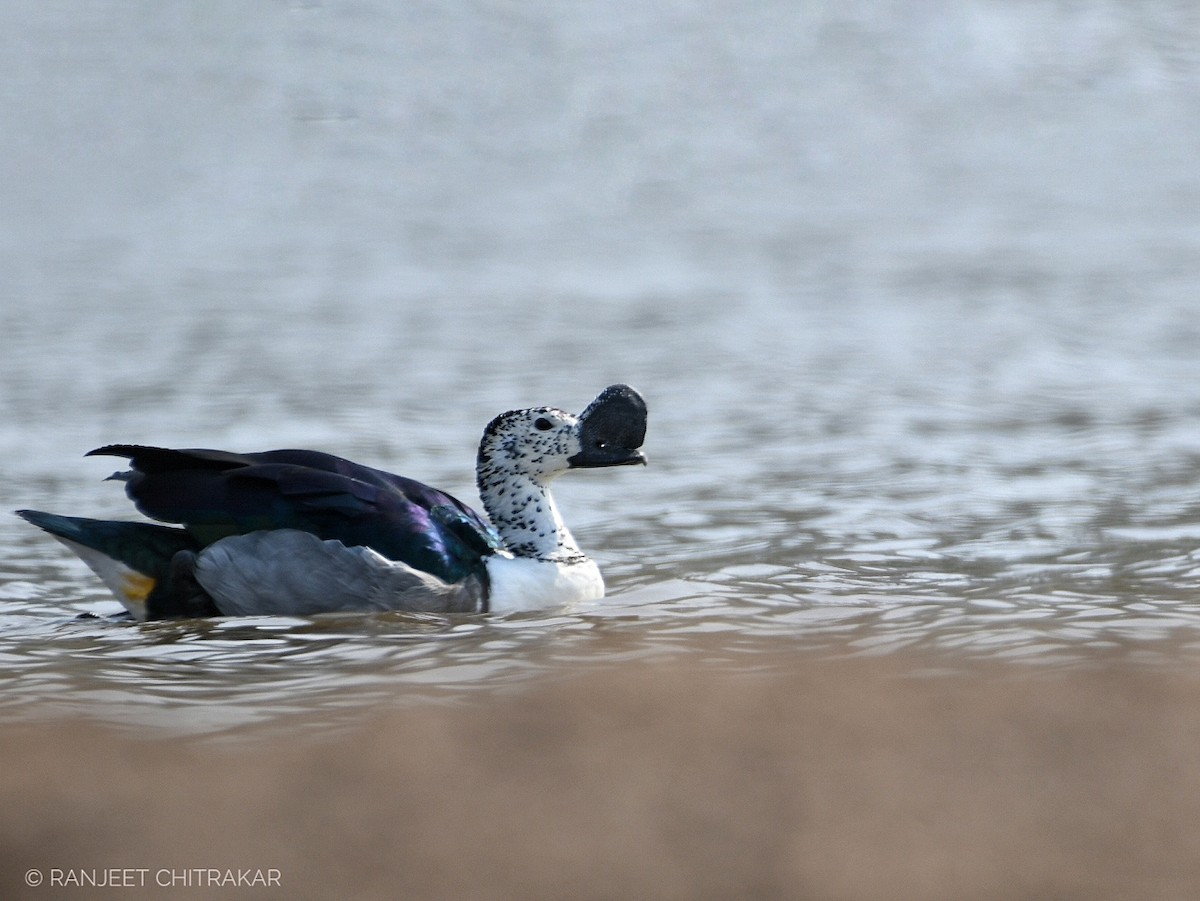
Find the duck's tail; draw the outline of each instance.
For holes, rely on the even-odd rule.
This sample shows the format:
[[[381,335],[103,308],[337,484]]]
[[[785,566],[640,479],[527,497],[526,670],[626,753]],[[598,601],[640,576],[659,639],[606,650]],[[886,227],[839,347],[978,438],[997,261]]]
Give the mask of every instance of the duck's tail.
[[[65,545],[89,566],[136,619],[143,620],[185,615],[215,615],[210,599],[186,596],[180,585],[192,580],[179,577],[178,569],[194,560],[191,554],[200,549],[198,542],[182,529],[141,522],[111,521],[65,516],[32,510],[17,510],[17,515],[48,532]],[[182,552],[193,552],[177,557]]]

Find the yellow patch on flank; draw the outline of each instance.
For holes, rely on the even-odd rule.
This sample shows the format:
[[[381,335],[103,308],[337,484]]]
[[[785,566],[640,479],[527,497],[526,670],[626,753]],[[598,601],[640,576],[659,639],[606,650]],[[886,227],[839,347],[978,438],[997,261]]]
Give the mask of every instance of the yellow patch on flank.
[[[137,572],[131,571],[123,574],[123,583],[122,587],[123,593],[127,600],[136,603],[143,604],[156,586],[158,580]]]

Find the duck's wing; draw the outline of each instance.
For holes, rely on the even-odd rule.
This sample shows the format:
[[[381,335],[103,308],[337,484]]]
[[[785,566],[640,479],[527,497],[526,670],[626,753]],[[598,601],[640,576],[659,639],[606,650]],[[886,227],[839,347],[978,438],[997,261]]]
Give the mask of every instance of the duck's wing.
[[[314,450],[282,450],[245,454],[206,449],[172,449],[131,445],[109,445],[89,453],[129,458],[132,470],[113,476],[126,482],[126,492],[140,511],[156,520],[181,524],[204,547],[226,537],[265,530],[296,529],[350,547],[362,547],[453,584],[482,569],[483,559],[500,546],[498,536],[478,514],[452,496],[416,481]]]
[[[472,574],[454,584],[398,561],[390,560],[364,546],[348,547],[338,540],[323,540],[310,533],[286,528],[224,538],[196,554],[194,576],[223,615],[309,615],[327,613],[398,611],[450,613],[471,613],[487,611],[487,580],[483,574]]]

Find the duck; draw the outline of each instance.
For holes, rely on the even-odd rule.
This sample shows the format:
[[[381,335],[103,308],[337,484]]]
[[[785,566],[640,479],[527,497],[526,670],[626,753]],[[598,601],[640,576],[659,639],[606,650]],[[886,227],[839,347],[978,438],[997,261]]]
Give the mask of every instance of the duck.
[[[15,513],[54,537],[85,562],[135,620],[396,611],[439,613],[507,613],[561,606],[604,597],[605,585],[597,564],[581,550],[562,518],[549,486],[567,471],[645,464],[646,402],[629,384],[606,387],[579,415],[546,406],[504,412],[485,427],[476,458],[476,481],[485,516],[447,493],[412,479],[319,451],[287,449],[248,453],[112,443],[86,454],[127,458],[130,468],[113,474],[137,509],[154,522],[92,519],[24,509]]]

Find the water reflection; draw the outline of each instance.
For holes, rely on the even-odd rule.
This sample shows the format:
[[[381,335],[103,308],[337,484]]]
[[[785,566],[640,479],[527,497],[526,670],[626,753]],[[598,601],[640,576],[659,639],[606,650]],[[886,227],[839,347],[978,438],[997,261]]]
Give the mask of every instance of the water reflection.
[[[940,571],[927,543],[906,540],[799,565],[737,562],[689,578],[617,579],[615,595],[586,609],[500,618],[388,614],[361,617],[279,618],[144,624],[109,618],[71,619],[69,612],[112,607],[107,601],[87,599],[49,613],[45,600],[5,600],[0,705],[8,716],[93,716],[129,727],[151,725],[175,731],[218,733],[240,726],[304,719],[311,729],[330,728],[368,711],[417,703],[444,703],[583,668],[688,651],[702,634],[713,664],[752,669],[762,650],[790,646],[798,653],[877,654],[917,648],[951,670],[974,657],[1005,658],[1043,666],[1086,665],[1118,656],[1149,664],[1200,650],[1200,605],[1176,587],[1180,574],[1194,574],[1200,555],[1185,554],[1168,563],[1127,567],[1118,593],[1097,594],[1097,587],[1112,589],[1112,572],[1090,563],[1022,571],[992,567],[973,573]]]
[[[967,420],[931,441],[890,417],[863,416],[848,433],[807,448],[776,439],[730,461],[713,452],[702,469],[688,470],[667,453],[631,496],[622,484],[580,481],[560,492],[606,572],[611,597],[577,609],[507,617],[455,617],[395,614],[304,619],[272,617],[138,625],[109,616],[116,606],[84,567],[39,534],[10,524],[0,554],[0,707],[8,717],[93,716],[118,724],[217,735],[242,726],[332,728],[380,708],[455,701],[597,666],[694,650],[700,640],[713,665],[754,670],[766,649],[834,655],[919,651],[947,672],[981,657],[1037,666],[1087,666],[1117,658],[1151,666],[1200,652],[1200,552],[1186,467],[1152,442],[1133,445],[1124,426],[1089,426],[1088,459],[1080,460],[1074,433],[1052,427],[1009,430]],[[1142,467],[1120,471],[1116,458],[1136,451]],[[1155,433],[1189,428],[1173,416],[1154,426]],[[61,479],[64,503],[79,504],[77,488]]]

